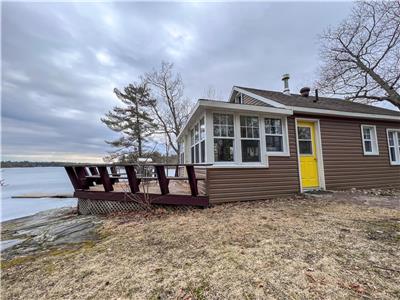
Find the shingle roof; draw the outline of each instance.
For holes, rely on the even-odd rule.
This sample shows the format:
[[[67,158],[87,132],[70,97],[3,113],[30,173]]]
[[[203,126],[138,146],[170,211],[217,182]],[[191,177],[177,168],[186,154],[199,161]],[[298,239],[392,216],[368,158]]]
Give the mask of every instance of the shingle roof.
[[[360,113],[375,114],[395,116],[400,116],[400,112],[364,104],[358,103],[336,98],[320,97],[318,101],[314,102],[315,98],[314,96],[304,97],[298,94],[292,94],[288,95],[281,92],[265,90],[243,87],[237,87],[239,88],[260,96],[280,103],[284,105],[291,106],[295,106],[299,107],[320,109],[333,110],[347,112]]]

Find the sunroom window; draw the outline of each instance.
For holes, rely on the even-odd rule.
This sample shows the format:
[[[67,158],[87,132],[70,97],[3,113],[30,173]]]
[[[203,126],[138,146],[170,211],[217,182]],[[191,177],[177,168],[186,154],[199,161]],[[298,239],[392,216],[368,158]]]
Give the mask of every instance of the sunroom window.
[[[377,137],[376,128],[374,125],[361,125],[362,135],[363,149],[364,155],[377,155],[379,154]]]
[[[398,130],[393,130],[389,129],[387,133],[388,133],[388,139],[389,153],[390,161],[392,165],[400,165],[400,129]]]
[[[205,127],[204,118],[202,118],[199,123],[197,123],[191,131],[191,162],[194,163],[204,163],[205,161]]]
[[[213,125],[214,147],[214,162],[227,162],[234,161],[234,126],[233,115],[227,114],[213,113]]]
[[[260,144],[259,125],[259,121],[258,117],[250,116],[241,116],[240,119],[241,143],[242,162],[260,162]]]

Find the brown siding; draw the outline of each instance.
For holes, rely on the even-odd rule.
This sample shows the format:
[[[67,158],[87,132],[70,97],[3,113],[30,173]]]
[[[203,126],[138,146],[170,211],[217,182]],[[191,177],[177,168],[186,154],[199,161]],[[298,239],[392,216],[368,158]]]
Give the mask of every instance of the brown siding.
[[[269,168],[209,168],[207,172],[208,192],[211,203],[216,203],[255,200],[261,200],[273,197],[286,195],[295,193],[299,191],[299,182],[294,123],[294,119],[289,117],[288,121],[289,135],[290,157],[269,157]]]
[[[198,183],[198,191],[200,195],[207,195],[207,181],[206,174],[207,176],[206,168],[202,167],[195,167],[195,170],[196,178],[202,178],[206,180],[199,180]],[[179,167],[179,173],[178,173],[180,177],[187,177],[186,167]]]
[[[256,99],[247,95],[243,94],[242,93],[242,98],[243,104],[251,105],[262,106],[271,106],[264,102]]]
[[[206,174],[207,176],[206,168],[202,168],[199,167],[195,168],[196,179],[197,178],[203,178],[206,180],[199,180],[198,183],[198,188],[199,194],[204,195],[208,194],[207,193],[207,186],[206,179],[207,181]]]
[[[390,166],[386,130],[388,128],[400,128],[400,122],[389,122],[369,120],[359,120],[318,116],[297,115],[288,119],[288,124],[290,152],[290,157],[269,157],[270,167],[265,169],[257,168],[221,168],[215,169],[211,168],[207,170],[208,193],[211,203],[216,203],[253,200],[260,200],[272,197],[292,194],[299,191],[299,180],[296,144],[295,126],[294,117],[314,118],[320,120],[323,157],[326,187],[329,190],[354,188],[367,188],[391,186],[400,186],[400,166]],[[375,125],[377,129],[379,156],[364,156],[363,151],[361,133],[361,124]]]
[[[324,117],[319,117],[320,121],[322,145],[326,186],[327,189],[366,188],[381,187],[395,185],[400,186],[400,166],[390,166],[386,128],[400,128],[400,123],[379,121],[363,120],[344,119]],[[361,130],[361,124],[375,125],[377,130],[379,153],[377,156],[365,156],[363,153]]]

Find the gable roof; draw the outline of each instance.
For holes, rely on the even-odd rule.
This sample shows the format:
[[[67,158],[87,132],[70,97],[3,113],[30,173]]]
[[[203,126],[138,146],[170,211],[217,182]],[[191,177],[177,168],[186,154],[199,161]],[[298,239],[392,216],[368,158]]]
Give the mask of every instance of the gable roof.
[[[319,97],[317,102],[314,102],[315,98],[314,96],[304,97],[298,94],[285,94],[281,92],[257,89],[245,87],[237,87],[237,88],[248,92],[263,98],[277,102],[286,106],[295,108],[299,107],[312,110],[313,109],[318,109],[353,113],[370,114],[393,116],[400,118],[400,112],[383,108],[373,106],[349,101],[337,98]]]

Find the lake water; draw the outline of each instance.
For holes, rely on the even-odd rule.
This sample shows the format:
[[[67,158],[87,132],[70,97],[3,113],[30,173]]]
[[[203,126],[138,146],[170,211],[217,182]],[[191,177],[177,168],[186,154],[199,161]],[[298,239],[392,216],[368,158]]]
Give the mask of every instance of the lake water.
[[[44,210],[55,208],[76,206],[77,200],[73,198],[56,199],[58,198],[24,199],[11,198],[11,196],[26,194],[45,193],[56,194],[73,194],[73,188],[63,167],[37,167],[35,168],[12,168],[0,169],[1,177],[6,185],[1,187],[1,221],[8,220],[31,215]]]

